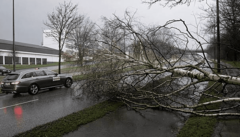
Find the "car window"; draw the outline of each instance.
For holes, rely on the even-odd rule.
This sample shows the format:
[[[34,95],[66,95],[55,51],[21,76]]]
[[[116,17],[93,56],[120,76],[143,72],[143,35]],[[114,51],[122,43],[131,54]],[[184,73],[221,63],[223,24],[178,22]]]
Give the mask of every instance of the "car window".
[[[28,78],[32,77],[32,73],[30,72],[31,73],[26,73],[22,78],[22,79],[27,78]]]
[[[45,76],[47,74],[43,71],[36,71],[35,74],[36,72],[36,76]]]
[[[26,73],[22,78],[22,79],[27,78],[36,77],[36,76],[35,72],[28,72],[30,73]]]
[[[49,70],[45,70],[45,71],[47,74],[48,75],[54,75],[58,73],[51,71],[49,71]]]
[[[3,79],[10,80],[16,80],[18,78],[19,74],[9,74]]]

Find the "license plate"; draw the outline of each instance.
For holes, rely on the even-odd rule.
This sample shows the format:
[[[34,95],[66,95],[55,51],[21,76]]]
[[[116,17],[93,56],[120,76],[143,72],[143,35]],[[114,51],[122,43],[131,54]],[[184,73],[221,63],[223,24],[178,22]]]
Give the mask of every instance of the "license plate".
[[[10,86],[10,83],[5,83],[5,86]]]

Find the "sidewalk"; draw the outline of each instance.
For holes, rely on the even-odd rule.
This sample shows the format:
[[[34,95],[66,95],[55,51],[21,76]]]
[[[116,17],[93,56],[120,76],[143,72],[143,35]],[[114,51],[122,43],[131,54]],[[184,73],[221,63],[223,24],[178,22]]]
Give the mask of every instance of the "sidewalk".
[[[213,135],[211,136],[214,137],[239,137],[240,135],[240,122],[239,117],[237,117],[223,118],[219,117],[219,122],[218,122]],[[227,91],[226,97],[240,97],[240,86],[228,85],[226,87],[226,93]],[[240,70],[238,69],[225,69],[225,70],[221,72],[226,75],[232,74],[230,75],[232,76],[239,76],[240,74]],[[234,68],[234,67],[228,64],[221,62],[222,64],[228,68]]]
[[[180,129],[182,128],[187,118],[181,114],[179,113],[168,111],[162,111],[149,109],[138,112],[132,110],[128,110],[124,107],[118,110],[107,115],[95,121],[79,127],[78,130],[69,133],[63,136],[66,137],[175,137]]]

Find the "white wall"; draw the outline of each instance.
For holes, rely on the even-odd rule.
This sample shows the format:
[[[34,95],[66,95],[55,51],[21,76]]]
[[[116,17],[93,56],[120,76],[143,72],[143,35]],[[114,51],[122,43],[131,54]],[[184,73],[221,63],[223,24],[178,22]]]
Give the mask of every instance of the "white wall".
[[[16,51],[16,57],[20,57],[20,58],[24,57],[28,57],[30,62],[30,58],[42,58],[40,59],[45,58],[47,59],[47,62],[58,62],[58,55],[48,54],[38,53],[28,52]],[[0,55],[1,56],[5,56],[3,57],[8,56],[12,56],[12,51],[8,50],[1,50]],[[5,61],[3,61],[3,64],[5,64]],[[35,62],[36,64],[36,61]]]

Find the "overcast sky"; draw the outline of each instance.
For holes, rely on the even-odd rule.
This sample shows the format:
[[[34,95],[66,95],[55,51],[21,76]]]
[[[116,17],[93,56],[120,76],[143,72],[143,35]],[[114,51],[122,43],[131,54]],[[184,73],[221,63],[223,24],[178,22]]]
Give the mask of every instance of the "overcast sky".
[[[79,14],[82,14],[90,18],[90,20],[99,24],[101,23],[101,18],[104,17],[111,18],[114,13],[119,16],[123,16],[126,9],[133,12],[137,11],[137,17],[146,25],[155,25],[153,24],[163,25],[167,21],[171,19],[181,19],[185,20],[187,24],[196,25],[194,14],[200,13],[199,6],[205,3],[193,3],[189,6],[184,5],[171,8],[167,7],[163,7],[158,4],[153,5],[150,9],[147,4],[143,4],[141,0],[71,0],[73,4],[78,4],[78,8]],[[59,4],[59,3],[63,3],[64,0],[15,0],[15,40],[19,42],[29,43],[34,44],[40,45],[42,41],[42,33],[43,29],[47,29],[43,22],[47,21],[47,14],[52,12]],[[0,0],[0,18],[1,16],[0,25],[0,39],[12,40],[12,0]]]

